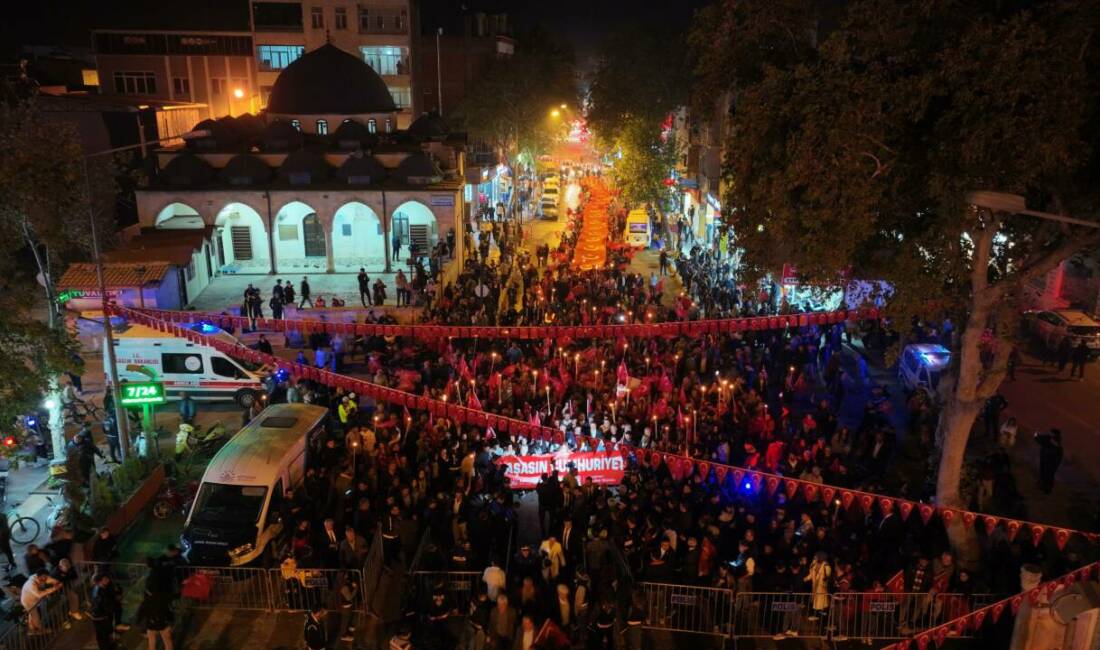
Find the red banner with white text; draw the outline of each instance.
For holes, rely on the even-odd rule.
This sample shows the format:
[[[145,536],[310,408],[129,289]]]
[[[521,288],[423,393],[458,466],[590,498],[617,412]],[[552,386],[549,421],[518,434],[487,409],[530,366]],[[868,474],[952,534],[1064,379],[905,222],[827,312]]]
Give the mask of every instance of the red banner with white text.
[[[495,463],[507,466],[505,476],[510,479],[512,489],[532,489],[536,487],[543,474],[547,474],[556,469],[560,476],[570,471],[570,466],[575,467],[581,485],[590,478],[595,485],[619,485],[623,479],[627,463],[620,452],[572,452],[563,446],[560,451],[554,454],[527,455],[519,456],[513,455],[503,456],[497,459]]]

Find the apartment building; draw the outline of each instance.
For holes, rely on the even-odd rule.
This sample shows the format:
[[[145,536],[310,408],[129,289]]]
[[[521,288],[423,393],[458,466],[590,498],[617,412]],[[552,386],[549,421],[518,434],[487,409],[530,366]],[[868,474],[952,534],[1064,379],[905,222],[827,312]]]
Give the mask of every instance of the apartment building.
[[[387,86],[399,111],[396,118],[398,128],[406,128],[421,111],[413,89],[416,84],[413,61],[416,54],[413,37],[419,33],[415,2],[411,0],[373,0],[368,2],[344,0],[264,0],[250,3],[251,33],[254,40],[256,74],[259,86],[259,101],[265,106],[275,79],[280,71],[303,54],[329,43],[360,58],[379,74]]]
[[[398,108],[396,128],[406,128],[421,111],[415,87],[415,42],[419,33],[415,0],[265,0],[249,3],[247,16],[220,22],[210,30],[99,29],[92,32],[92,45],[102,94],[138,103],[152,101],[199,103],[205,105],[205,116],[213,118],[253,113],[265,108],[277,74],[302,55],[329,43],[363,60],[382,77]],[[171,24],[163,15],[148,23]],[[131,22],[141,25],[141,16]]]
[[[106,29],[93,31],[92,43],[101,94],[138,103],[173,102],[184,104],[203,104],[203,115],[213,118],[229,115],[235,116],[258,110],[260,106],[253,53],[253,37],[248,31],[199,31],[121,30]]]

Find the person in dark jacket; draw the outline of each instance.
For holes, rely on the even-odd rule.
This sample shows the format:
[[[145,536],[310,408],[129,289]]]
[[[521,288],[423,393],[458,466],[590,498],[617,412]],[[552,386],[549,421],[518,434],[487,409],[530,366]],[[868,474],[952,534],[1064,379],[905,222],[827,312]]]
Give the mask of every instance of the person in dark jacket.
[[[306,618],[304,629],[304,637],[305,645],[308,650],[325,650],[328,645],[328,633],[323,621],[326,611],[319,605],[312,605]]]
[[[121,606],[118,587],[114,585],[109,574],[102,573],[96,575],[93,580],[93,585],[90,596],[91,600],[90,616],[92,621],[99,650],[112,650],[116,647],[113,637],[116,621],[120,620]]]
[[[1053,489],[1055,474],[1062,461],[1064,453],[1062,446],[1061,433],[1060,429],[1052,429],[1047,433],[1036,433],[1034,437],[1040,447],[1039,462],[1040,486],[1044,493],[1050,494]]]
[[[301,282],[299,293],[300,296],[299,309],[303,308],[307,301],[312,309],[314,305],[311,299],[311,289],[307,277],[304,276]]]
[[[172,624],[174,620],[171,595],[163,593],[152,593],[147,591],[143,600],[140,605],[136,616],[144,625],[146,629],[146,637],[149,650],[155,650],[157,646],[156,640],[159,635],[166,650],[173,650],[172,635]]]

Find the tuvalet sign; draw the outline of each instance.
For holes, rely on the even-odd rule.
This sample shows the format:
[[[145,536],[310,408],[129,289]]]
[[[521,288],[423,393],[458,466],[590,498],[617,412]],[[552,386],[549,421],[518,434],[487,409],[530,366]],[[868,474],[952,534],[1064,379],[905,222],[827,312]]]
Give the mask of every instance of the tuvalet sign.
[[[163,404],[165,401],[165,394],[162,382],[142,382],[138,383],[126,383],[120,385],[121,399],[122,406],[134,406],[154,404]]]
[[[542,475],[557,470],[561,476],[568,472],[571,465],[576,468],[579,481],[583,484],[588,477],[597,485],[619,485],[624,477],[626,463],[620,452],[572,452],[563,446],[561,451],[554,454],[526,455],[522,456],[512,455],[499,457],[495,462],[506,466],[505,476],[511,480],[511,489],[532,489],[536,487]]]

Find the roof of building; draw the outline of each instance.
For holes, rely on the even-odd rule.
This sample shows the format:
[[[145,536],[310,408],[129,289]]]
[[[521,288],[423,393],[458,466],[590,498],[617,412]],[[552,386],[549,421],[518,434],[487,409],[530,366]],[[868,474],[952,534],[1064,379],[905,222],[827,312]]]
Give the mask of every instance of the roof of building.
[[[297,115],[349,115],[398,111],[383,79],[361,59],[328,43],[304,54],[285,68],[273,84],[267,108],[270,113]]]
[[[350,155],[340,168],[334,172],[334,176],[351,184],[378,184],[387,178],[388,174],[386,169],[377,159],[370,155],[364,154],[362,155]]]
[[[203,185],[209,182],[214,177],[214,170],[202,159],[190,153],[182,153],[171,160],[160,173],[160,177],[170,185],[191,187]]]
[[[442,180],[443,174],[439,167],[429,155],[423,152],[417,152],[408,156],[399,163],[392,176],[402,182],[412,185],[428,185]]]
[[[308,178],[303,177],[304,185],[325,179],[329,175],[330,169],[321,153],[309,150],[303,149],[288,154],[279,169],[278,174],[280,179],[289,181],[294,184],[298,184],[292,176],[308,174]]]
[[[407,134],[415,138],[430,139],[440,139],[446,137],[450,132],[449,126],[442,117],[436,111],[422,113],[416,120],[411,123],[407,130]]]
[[[302,145],[302,133],[286,120],[274,120],[268,124],[261,137],[261,146],[264,151],[287,151],[299,149]]]
[[[185,267],[191,263],[195,248],[187,244],[180,244],[172,246],[160,246],[153,248],[136,249],[132,248],[124,248],[102,254],[105,262],[125,264],[145,265],[163,263],[179,267]],[[165,231],[169,232],[185,232],[181,229]]]
[[[240,154],[235,156],[219,171],[218,176],[221,181],[233,185],[249,185],[263,183],[269,180],[272,175],[271,169],[259,159],[249,154]]]
[[[161,281],[169,271],[171,264],[160,262],[139,264],[135,263],[111,263],[103,263],[105,285],[107,289],[135,288],[142,285]],[[96,265],[88,263],[78,263],[70,265],[58,283],[58,288],[62,290],[71,289],[98,290],[99,286]]]

